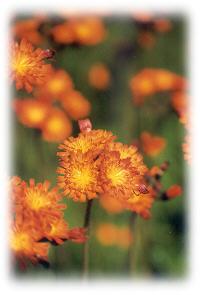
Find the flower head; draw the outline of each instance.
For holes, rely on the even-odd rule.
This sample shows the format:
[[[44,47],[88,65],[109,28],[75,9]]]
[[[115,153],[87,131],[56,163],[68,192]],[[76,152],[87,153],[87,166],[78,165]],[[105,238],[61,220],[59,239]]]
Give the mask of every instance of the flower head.
[[[88,77],[90,85],[100,90],[102,90],[107,89],[110,83],[110,73],[108,68],[106,65],[99,63],[95,64],[89,69],[89,72]]]
[[[132,193],[133,193],[135,188],[135,184],[134,179],[138,178],[138,173],[136,169],[132,165],[130,159],[120,159],[120,155],[119,152],[112,151],[112,152],[105,153],[101,156],[100,165],[100,170],[99,177],[104,193],[109,192],[109,195],[120,199],[129,198]]]
[[[171,186],[167,189],[166,194],[169,199],[172,199],[177,197],[181,195],[182,193],[182,189],[179,185],[175,184]]]
[[[152,157],[156,156],[164,149],[166,145],[166,141],[164,138],[157,136],[151,134],[151,133],[144,131],[141,135],[141,142],[142,148],[144,152],[145,153],[149,156],[153,156]]]
[[[38,100],[36,99],[28,98],[26,99],[15,99],[14,102],[14,109],[20,122],[24,125],[31,128],[40,128],[44,122],[51,108],[52,107],[48,104],[44,102]]]
[[[64,161],[60,163],[60,167],[57,172],[62,175],[58,177],[58,184],[63,190],[65,195],[69,195],[71,197],[76,201],[84,202],[88,199],[92,199],[96,197],[98,192],[102,192],[98,183],[98,163],[92,160],[88,157],[86,157],[80,154],[75,156],[73,156],[66,162]]]
[[[67,93],[65,93],[62,97],[61,103],[63,107],[67,113],[73,120],[77,120],[85,118],[90,114],[91,109],[91,105],[89,101],[79,92],[74,90],[72,90]]]
[[[22,39],[20,43],[13,43],[11,50],[11,75],[12,79],[16,82],[16,86],[17,90],[24,88],[27,92],[31,92],[34,86],[38,86],[44,83],[48,77],[51,67],[49,64],[44,64],[44,58],[43,50],[39,48],[35,49],[33,48],[32,44],[25,39]]]
[[[42,136],[46,141],[53,142],[60,142],[66,138],[71,135],[72,130],[72,126],[71,122],[66,115],[61,109],[55,107],[51,109],[51,112],[49,112],[48,116],[44,122],[43,123],[41,128],[42,132]]]

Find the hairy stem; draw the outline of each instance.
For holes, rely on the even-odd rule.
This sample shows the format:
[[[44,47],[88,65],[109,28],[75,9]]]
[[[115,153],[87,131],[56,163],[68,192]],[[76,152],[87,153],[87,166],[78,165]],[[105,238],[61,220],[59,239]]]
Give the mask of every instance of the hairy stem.
[[[87,231],[88,240],[84,243],[83,256],[83,275],[86,279],[88,277],[89,265],[89,247],[90,229],[91,215],[92,201],[94,200],[89,200],[87,203],[85,214],[84,223],[84,227]]]

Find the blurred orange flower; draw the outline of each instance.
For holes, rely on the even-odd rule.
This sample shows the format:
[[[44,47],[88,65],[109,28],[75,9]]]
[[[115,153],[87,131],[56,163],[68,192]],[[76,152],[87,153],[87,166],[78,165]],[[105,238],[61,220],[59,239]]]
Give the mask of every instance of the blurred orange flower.
[[[72,126],[71,122],[66,115],[61,109],[54,107],[52,107],[51,112],[49,112],[48,116],[45,121],[44,121],[41,129],[42,131],[42,136],[44,140],[51,142],[59,142],[70,136],[72,132]]]
[[[109,196],[109,192],[108,194],[102,194],[99,200],[102,207],[108,212],[114,214],[120,213],[124,211],[125,209],[123,203],[119,200],[113,197]]]
[[[104,25],[102,21],[99,17],[87,16],[89,17],[82,17],[75,19],[72,20],[73,29],[75,34],[76,41],[81,44],[84,45],[94,45],[98,44],[104,40],[106,35],[106,30]]]
[[[145,153],[149,156],[153,157],[158,155],[165,147],[166,145],[166,141],[164,138],[157,136],[154,135],[148,132],[144,131],[141,135],[140,137],[142,148],[144,152]]]
[[[143,103],[146,96],[150,96],[158,92],[169,91],[174,91],[181,90],[185,89],[186,85],[186,80],[182,77],[174,73],[164,69],[159,69],[145,68],[133,77],[131,79],[129,84],[133,97],[135,103],[137,104],[141,104]]]
[[[95,45],[103,41],[105,37],[106,33],[106,31],[103,23],[101,19],[97,17],[88,16],[88,17],[84,16],[86,17],[72,18],[65,22],[61,24],[55,26],[51,29],[51,33],[55,42],[66,44],[77,43],[83,45]]]
[[[182,194],[182,190],[181,186],[180,186],[176,184],[174,185],[173,185],[167,189],[166,193],[167,197],[171,199],[174,198],[175,198],[181,195]]]
[[[175,110],[180,118],[181,121],[185,121],[186,119],[188,108],[188,98],[186,93],[182,91],[177,91],[172,94],[171,101],[172,106]]]
[[[38,17],[34,17],[36,18],[31,18],[23,20],[19,20],[13,24],[12,31],[12,32],[16,38],[22,39],[24,38],[30,42],[34,45],[38,45],[42,43],[43,41],[43,37],[41,33],[39,32],[39,28],[42,22],[42,18]]]
[[[11,48],[11,76],[12,80],[16,82],[16,86],[17,90],[24,88],[27,92],[31,92],[33,90],[33,86],[38,86],[43,84],[47,78],[51,67],[49,64],[44,63],[45,56],[44,58],[43,50],[39,48],[35,49],[33,48],[32,44],[25,39],[22,39],[20,43],[15,42]]]
[[[63,107],[67,113],[73,120],[77,120],[85,118],[90,114],[91,109],[91,105],[89,101],[78,91],[74,90],[71,90],[63,95],[62,98],[61,103]]]
[[[52,70],[50,74],[49,75],[48,79],[45,84],[44,83],[41,87],[37,87],[35,94],[39,99],[44,100],[60,100],[63,94],[65,94],[73,89],[74,85],[72,80],[70,76],[66,71],[59,69],[57,70],[52,68]]]
[[[127,249],[130,245],[133,239],[133,238],[132,234],[127,226],[118,226],[111,223],[103,223],[99,225],[96,230],[96,237],[99,243],[100,243],[104,246],[116,246],[123,249]]]
[[[15,99],[13,103],[13,106],[19,120],[22,124],[28,127],[33,128],[40,128],[45,120],[51,108],[51,106],[43,102],[36,99],[28,98],[24,99]]]
[[[110,84],[110,78],[111,80],[110,72],[108,68],[105,64],[99,63],[93,65],[92,66],[89,70],[88,77],[90,85],[100,90],[104,90],[108,88]]]
[[[51,29],[50,34],[52,34],[52,36],[55,42],[63,44],[70,44],[76,41],[76,40],[72,24],[68,21],[65,22],[60,24],[59,24],[55,26]]]
[[[154,22],[154,27],[156,31],[162,33],[169,32],[172,28],[172,22],[170,20],[162,18],[158,18],[160,19],[155,19]]]

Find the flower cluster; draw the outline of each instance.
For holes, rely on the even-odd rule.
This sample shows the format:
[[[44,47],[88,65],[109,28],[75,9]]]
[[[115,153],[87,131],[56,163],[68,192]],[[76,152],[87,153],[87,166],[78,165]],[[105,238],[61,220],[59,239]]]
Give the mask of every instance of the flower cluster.
[[[33,263],[48,261],[48,252],[50,243],[61,245],[64,241],[69,240],[80,243],[85,241],[85,231],[80,228],[69,229],[68,223],[64,219],[63,211],[67,206],[59,202],[63,200],[56,187],[50,189],[50,184],[48,181],[36,184],[34,180],[30,179],[29,184],[16,176],[11,178],[10,185],[11,209],[11,222],[10,245],[12,253],[24,263],[29,260]]]
[[[91,16],[87,16],[83,17],[79,17],[71,19],[70,18],[66,21],[60,24],[54,26],[51,30],[51,34],[53,38],[54,41],[61,44],[71,44],[73,43],[83,45],[87,45],[89,46],[98,44],[104,40],[106,36],[106,30],[102,21],[100,18]]]
[[[130,87],[133,97],[134,103],[138,104],[139,105],[143,104],[144,100],[149,97],[159,92],[171,92],[180,91],[184,90],[186,86],[186,82],[184,78],[170,71],[163,69],[146,68],[142,70],[130,80]]]
[[[44,64],[43,59],[47,58],[48,51],[39,49],[39,48],[34,51],[31,43],[24,39],[23,39],[20,44],[16,43],[14,47],[14,53],[12,53],[12,75],[16,82],[17,89],[25,88],[28,92],[32,91],[34,85],[34,97],[29,97],[22,99],[14,99],[13,106],[19,120],[22,124],[30,128],[36,128],[41,131],[43,139],[50,142],[60,142],[72,134],[72,124],[70,119],[75,120],[81,119],[88,116],[91,110],[90,102],[78,91],[74,89],[74,85],[70,76],[66,71],[59,69],[58,70],[54,69],[49,65]],[[58,106],[53,104],[60,104]]]
[[[115,202],[121,203],[124,209],[129,209],[145,216],[144,211],[149,210],[153,201],[153,199],[146,186],[145,175],[147,169],[143,162],[143,158],[138,152],[136,147],[123,144],[119,142],[114,142],[115,136],[110,132],[102,130],[92,130],[84,130],[76,137],[71,137],[65,140],[58,148],[62,150],[58,154],[60,161],[57,171],[59,175],[58,178],[58,184],[63,191],[64,195],[67,195],[77,201],[84,202],[87,200],[95,198],[98,196],[103,196],[103,199],[110,198]]]

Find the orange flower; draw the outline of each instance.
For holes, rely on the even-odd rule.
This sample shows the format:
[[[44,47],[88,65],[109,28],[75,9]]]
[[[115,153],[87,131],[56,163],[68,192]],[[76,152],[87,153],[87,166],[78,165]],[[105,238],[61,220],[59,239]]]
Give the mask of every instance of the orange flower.
[[[10,235],[10,245],[12,253],[14,256],[23,261],[27,259],[31,261],[32,263],[36,263],[42,261],[47,261],[48,259],[48,253],[49,245],[46,243],[39,242],[39,241],[41,237],[42,236],[40,231],[36,231],[27,223],[18,222],[18,219],[12,226],[12,227]]]
[[[155,136],[148,132],[144,131],[141,135],[140,137],[143,151],[149,156],[153,156],[152,157],[156,156],[164,149],[166,145],[166,141],[164,138],[157,136]]]
[[[91,105],[89,101],[79,92],[74,90],[71,90],[71,91],[62,96],[62,100],[61,102],[63,107],[66,111],[69,116],[74,120],[77,120],[82,119],[86,117],[90,114],[91,109]]]
[[[158,91],[164,91],[177,90],[185,88],[185,86],[186,82],[184,78],[174,73],[167,70],[161,69],[155,69],[154,72],[154,78],[153,76],[155,83],[157,92]]]
[[[110,83],[110,79],[111,79],[109,70],[107,66],[103,64],[99,63],[95,64],[90,68],[88,75],[88,77],[90,85],[100,90],[104,90],[108,88]]]
[[[140,175],[144,175],[147,171],[147,167],[144,164],[142,155],[139,153],[137,147],[133,145],[128,146],[128,145],[120,143],[121,142],[111,142],[107,147],[108,151],[112,151],[119,152],[120,158],[121,159],[130,159],[132,165],[136,168]]]
[[[85,17],[74,19],[71,21],[75,35],[76,41],[81,44],[84,45],[95,45],[101,42],[105,39],[106,31],[103,23],[101,19],[97,17],[93,17],[91,16],[89,17]]]
[[[182,193],[182,189],[179,185],[175,184],[176,185],[173,185],[169,188],[167,189],[166,193],[167,197],[171,199],[174,198],[175,198],[181,195]]]
[[[183,90],[186,86],[186,82],[184,78],[174,73],[167,70],[161,69],[155,69],[147,68],[142,70],[130,80],[130,88],[133,95],[134,101],[137,104],[142,104],[144,101],[144,97],[153,95],[154,94],[158,92],[169,91]]]
[[[186,120],[188,105],[188,98],[186,93],[182,91],[177,91],[172,94],[171,101],[172,107],[174,108],[181,120]]]
[[[14,109],[20,122],[24,125],[31,128],[40,128],[43,123],[45,120],[49,112],[51,107],[47,104],[36,99],[28,98],[24,99],[15,99],[14,102]]]
[[[67,21],[65,22],[57,25],[52,28],[50,32],[51,33],[53,38],[55,42],[63,44],[70,44],[76,41],[76,38],[73,27],[71,23],[72,22]]]
[[[30,179],[29,184],[24,181],[20,182],[21,190],[15,195],[16,201],[16,212],[19,212],[23,218],[23,219],[28,221],[32,219],[39,227],[47,226],[45,224],[51,221],[51,223],[54,219],[62,217],[62,210],[67,207],[63,204],[58,204],[61,199],[61,195],[57,193],[59,192],[55,186],[53,189],[49,190],[50,185],[49,181],[45,181],[44,183],[40,183],[36,184],[35,183],[34,179]]]
[[[42,136],[44,140],[51,142],[58,142],[62,141],[69,136],[72,132],[72,126],[71,122],[63,111],[55,107],[51,109],[51,111],[48,115],[42,126]]]
[[[39,28],[42,22],[42,18],[36,17],[38,18],[33,18],[22,20],[18,20],[18,21],[14,23],[12,30],[13,33],[17,38],[22,39],[24,38],[30,42],[35,45],[38,45],[42,43],[43,39],[43,38],[40,32],[39,33]]]
[[[150,69],[145,69],[141,71],[130,80],[130,88],[133,95],[134,101],[137,104],[143,103],[143,96],[149,96],[154,94],[156,90],[156,87],[154,82],[152,78],[153,71]]]
[[[185,140],[183,144],[182,143],[182,147],[184,155],[184,159],[190,163],[191,163],[192,158],[191,154],[190,147],[191,136],[188,134],[185,136]]]
[[[150,187],[148,187],[149,193],[145,194],[139,194],[141,195],[134,194],[129,198],[125,205],[127,209],[132,211],[135,212],[140,215],[145,219],[149,219],[151,216],[149,209],[152,207],[154,200],[152,192]]]
[[[95,198],[100,191],[101,193],[101,189],[98,183],[98,167],[97,162],[93,161],[88,157],[82,155],[77,154],[74,158],[73,155],[68,161],[59,163],[61,167],[56,171],[62,176],[58,176],[58,185],[64,190],[64,195],[68,195],[76,201],[84,202],[87,200]]]
[[[164,19],[155,19],[154,22],[154,27],[156,31],[162,33],[169,32],[172,28],[172,24],[170,20]]]
[[[49,64],[44,64],[44,58],[43,50],[38,47],[35,51],[31,43],[29,43],[26,39],[22,39],[19,45],[17,42],[12,45],[11,52],[11,75],[12,79],[16,82],[16,86],[17,90],[25,88],[27,92],[31,92],[33,90],[33,86],[38,86],[43,84],[48,77],[49,72],[51,68]]]
[[[119,200],[115,198],[110,196],[108,192],[107,194],[102,194],[99,200],[102,207],[109,213],[115,214],[123,212],[125,209],[125,208],[122,202]]]
[[[100,166],[99,179],[104,193],[109,192],[109,195],[123,200],[129,198],[132,193],[136,187],[135,179],[136,181],[138,174],[137,170],[133,167],[129,158],[125,159],[120,159],[120,153],[113,151],[102,154],[100,161]]]
[[[79,154],[84,155],[88,155],[88,154],[93,158],[94,158],[100,154],[105,149],[106,145],[115,139],[115,137],[111,132],[104,130],[92,130],[88,132],[87,131],[83,132],[80,133],[77,138],[71,137],[70,137],[62,143],[59,147],[62,151],[57,153],[59,157],[60,157],[62,161],[67,162],[69,157],[70,158],[72,155],[76,155],[75,156]]]
[[[96,237],[99,242],[104,246],[114,246],[116,244],[117,236],[116,226],[112,224],[107,223],[103,223],[97,228],[96,233]]]
[[[117,226],[111,223],[103,223],[99,225],[96,230],[96,237],[99,242],[104,246],[116,246],[123,249],[127,249],[130,245],[132,241],[132,235],[129,229],[125,226]]]
[[[52,69],[51,74],[49,74],[49,77],[45,84],[40,87],[36,89],[36,96],[42,100],[57,100],[61,99],[62,95],[72,90],[73,88],[73,82],[70,76],[66,71],[62,70],[58,70]]]

